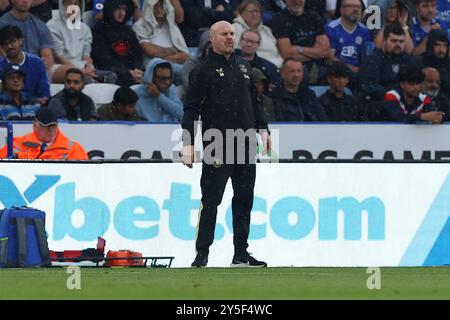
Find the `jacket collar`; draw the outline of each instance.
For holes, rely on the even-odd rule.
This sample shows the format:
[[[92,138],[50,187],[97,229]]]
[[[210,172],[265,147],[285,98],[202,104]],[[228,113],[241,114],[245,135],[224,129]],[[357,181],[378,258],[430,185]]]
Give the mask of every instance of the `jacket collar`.
[[[68,148],[67,143],[67,139],[60,129],[58,127],[58,132],[56,136],[54,141],[52,142],[50,147],[47,150],[55,148]],[[25,136],[24,143],[35,144],[36,144],[38,148],[42,143],[42,142],[37,136],[34,132],[30,132]]]
[[[403,90],[400,88],[396,89],[396,90],[400,96],[400,101],[398,101],[402,103],[407,107],[407,111],[410,112],[411,110],[415,110],[422,102],[420,98],[417,95],[414,99],[411,104],[407,104],[406,100],[405,99]]]
[[[335,101],[345,101],[348,95],[344,92],[342,97],[337,97],[333,92],[332,93],[330,89],[327,89],[326,94],[327,94],[329,98],[333,99]]]
[[[295,96],[299,96],[309,89],[308,88],[308,87],[302,83],[300,85],[298,90],[294,93],[288,92],[285,88],[284,83],[282,83],[273,90],[278,89],[284,97],[290,98],[294,95]]]
[[[389,54],[384,51],[385,50],[380,49],[376,49],[376,52],[383,58],[392,60],[399,59],[404,59],[404,58],[409,55],[405,52],[404,51],[399,54]]]
[[[212,47],[209,52],[208,58],[209,57],[214,61],[221,64],[228,65],[232,65],[235,61],[235,53],[233,52],[228,60],[226,59],[224,55],[221,55],[213,51]]]

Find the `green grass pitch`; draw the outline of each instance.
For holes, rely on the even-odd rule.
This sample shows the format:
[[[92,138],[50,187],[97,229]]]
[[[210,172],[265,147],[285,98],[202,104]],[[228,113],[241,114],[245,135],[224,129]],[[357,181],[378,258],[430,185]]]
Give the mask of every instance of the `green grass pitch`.
[[[67,286],[68,278],[73,274],[68,274],[66,268],[32,269],[0,269],[0,299],[151,299],[170,300],[174,299],[201,300],[214,300],[285,299],[289,300],[310,299],[450,299],[450,267],[404,268],[381,268],[381,289],[367,289],[367,281],[370,276],[365,268],[206,268],[199,269],[183,268],[164,269],[160,268],[103,268],[81,267],[80,289],[69,290]]]

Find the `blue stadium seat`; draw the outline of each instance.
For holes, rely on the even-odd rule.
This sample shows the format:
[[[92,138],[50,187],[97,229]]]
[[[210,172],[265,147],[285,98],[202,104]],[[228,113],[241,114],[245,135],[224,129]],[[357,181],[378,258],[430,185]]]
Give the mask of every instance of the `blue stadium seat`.
[[[189,50],[189,54],[191,57],[195,57],[197,53],[198,49],[197,47],[189,47],[188,50]]]
[[[372,54],[376,48],[374,43],[372,42],[366,42],[366,43],[363,49],[363,62],[364,60],[364,59]]]
[[[92,10],[87,10],[89,11],[85,11],[82,15],[82,21],[88,25],[91,29],[95,25],[95,21],[94,17],[93,12]]]
[[[51,97],[52,97],[58,93],[63,89],[64,89],[64,84],[55,83],[51,83],[50,86],[50,91]]]
[[[120,86],[115,84],[103,83],[90,83],[92,84],[87,84],[83,90],[83,92],[90,97],[94,102],[97,108],[103,104],[111,103],[115,92]]]
[[[130,88],[134,91],[136,91],[140,86],[141,88],[142,84],[133,84],[135,85],[131,85]]]
[[[319,97],[325,93],[329,87],[330,86],[309,86],[310,89],[315,92],[316,97]]]

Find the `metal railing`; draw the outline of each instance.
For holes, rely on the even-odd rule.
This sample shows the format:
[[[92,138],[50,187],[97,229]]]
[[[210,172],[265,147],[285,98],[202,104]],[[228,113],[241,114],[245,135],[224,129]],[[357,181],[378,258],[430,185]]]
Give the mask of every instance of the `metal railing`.
[[[4,122],[0,121],[0,127],[2,127],[6,128],[7,132],[6,141],[7,147],[7,151],[8,159],[12,159],[13,157],[13,126],[11,122]]]

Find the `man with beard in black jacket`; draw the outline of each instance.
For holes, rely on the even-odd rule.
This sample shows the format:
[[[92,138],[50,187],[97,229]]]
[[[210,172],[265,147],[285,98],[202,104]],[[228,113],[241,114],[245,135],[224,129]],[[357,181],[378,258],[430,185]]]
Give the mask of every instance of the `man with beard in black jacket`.
[[[423,81],[421,85],[421,92],[426,95],[432,99],[432,103],[438,111],[444,112],[444,121],[450,121],[450,100],[448,96],[448,93],[444,93],[441,89],[441,83],[439,71],[434,68],[430,67],[426,67],[422,69],[424,77]]]
[[[251,210],[253,205],[253,196],[256,174],[255,154],[256,150],[256,132],[260,133],[266,150],[270,152],[271,142],[266,121],[259,107],[256,90],[251,78],[251,68],[247,61],[233,53],[234,47],[234,30],[232,25],[224,20],[214,24],[210,30],[211,50],[206,61],[195,68],[191,74],[184,106],[184,117],[182,122],[183,134],[183,162],[191,169],[194,161],[194,129],[200,115],[202,122],[204,152],[201,182],[202,195],[196,243],[197,255],[191,267],[206,267],[208,262],[209,248],[213,241],[218,206],[221,202],[227,181],[231,177],[234,195],[232,202],[234,255],[230,267],[267,267],[266,263],[255,259],[247,252]]]
[[[385,27],[383,35],[384,42],[382,50],[377,50],[364,61],[359,71],[358,76],[361,82],[361,87],[364,100],[377,101],[382,101],[385,93],[389,90],[399,88],[399,81],[397,77],[401,65],[407,64],[411,61],[411,57],[405,51],[405,31],[398,22]]]
[[[441,29],[434,29],[436,30],[431,30],[428,36],[426,47],[426,52],[422,55],[417,58],[417,63],[421,68],[430,67],[434,68],[439,71],[441,83],[441,91],[445,93],[450,93],[450,59],[448,55],[449,53],[449,44],[448,35],[446,31]]]
[[[126,23],[133,15],[135,7],[132,0],[107,0],[104,5],[103,13],[104,19],[95,25],[92,31],[93,37],[92,50],[91,55],[95,65],[98,69],[105,70],[109,70],[115,72],[118,78],[117,84],[127,86],[140,83],[143,75],[143,53],[133,30]]]
[[[75,68],[71,68],[66,72],[65,77],[64,89],[54,96],[51,99],[47,107],[54,113],[57,118],[72,121],[81,121],[96,120],[98,118],[94,102],[91,98],[82,92],[85,85],[84,73],[79,69]]]

